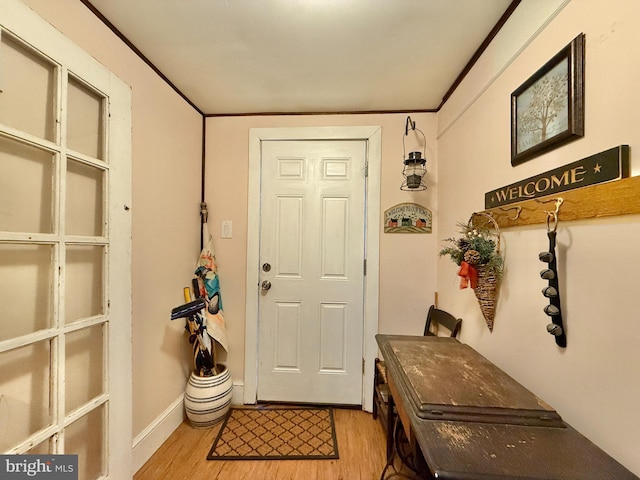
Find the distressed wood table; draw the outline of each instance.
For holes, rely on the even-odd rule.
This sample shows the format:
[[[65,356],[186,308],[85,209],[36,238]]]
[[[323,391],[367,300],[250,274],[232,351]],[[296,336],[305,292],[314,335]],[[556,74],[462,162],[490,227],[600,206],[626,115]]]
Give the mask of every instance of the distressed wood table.
[[[466,480],[515,479],[541,480],[545,479],[572,480],[595,478],[602,480],[628,480],[638,478],[565,422],[557,412],[469,346],[450,338],[437,337],[377,335],[376,339],[386,363],[390,394],[410,443],[419,449],[426,463],[425,478]]]

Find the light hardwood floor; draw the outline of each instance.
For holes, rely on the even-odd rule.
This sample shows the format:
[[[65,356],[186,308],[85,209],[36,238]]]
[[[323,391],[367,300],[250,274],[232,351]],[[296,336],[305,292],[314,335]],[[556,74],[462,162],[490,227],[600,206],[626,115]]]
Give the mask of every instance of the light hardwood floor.
[[[217,425],[210,429],[201,430],[192,428],[187,422],[183,423],[136,474],[133,480],[179,480],[183,479],[200,480],[378,480],[386,463],[386,446],[385,433],[379,420],[374,420],[371,414],[360,410],[335,408],[334,415],[338,447],[340,459],[334,460],[288,460],[208,461],[206,457],[221,426]]]

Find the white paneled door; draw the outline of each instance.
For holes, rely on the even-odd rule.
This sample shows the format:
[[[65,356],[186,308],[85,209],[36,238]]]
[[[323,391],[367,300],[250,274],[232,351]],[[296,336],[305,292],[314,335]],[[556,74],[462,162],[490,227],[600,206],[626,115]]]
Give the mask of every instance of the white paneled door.
[[[88,480],[131,479],[131,370],[130,233],[131,91],[125,84],[22,3],[14,0],[1,0],[0,5],[0,215],[0,454],[78,454],[78,478]]]
[[[362,403],[363,320],[365,234],[365,176],[366,142],[362,140],[299,140],[295,141],[263,141],[261,195],[258,350],[258,400],[340,404],[358,404]]]

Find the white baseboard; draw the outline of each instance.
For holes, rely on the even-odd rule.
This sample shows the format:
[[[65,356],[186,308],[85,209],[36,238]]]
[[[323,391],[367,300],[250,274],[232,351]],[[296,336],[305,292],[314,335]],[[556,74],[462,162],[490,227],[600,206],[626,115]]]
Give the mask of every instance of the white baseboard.
[[[133,456],[132,454],[133,471],[137,472],[185,419],[184,408],[184,396],[181,395],[160,415],[139,434],[133,440]],[[243,405],[244,385],[242,381],[233,382],[233,389],[231,401],[232,405]]]
[[[232,405],[242,405],[244,402],[244,385],[243,381],[233,381],[233,388],[232,397],[231,401]]]
[[[177,399],[139,434],[133,440],[132,453],[132,463],[133,471],[137,472],[184,420],[185,416],[184,411],[184,395],[180,395]]]

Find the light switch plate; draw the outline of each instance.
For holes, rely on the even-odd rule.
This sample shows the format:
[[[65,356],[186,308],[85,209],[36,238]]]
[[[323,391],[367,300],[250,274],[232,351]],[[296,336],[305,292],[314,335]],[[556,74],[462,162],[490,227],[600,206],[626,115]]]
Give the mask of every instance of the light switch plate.
[[[232,238],[232,221],[222,221],[221,232],[221,238]]]

